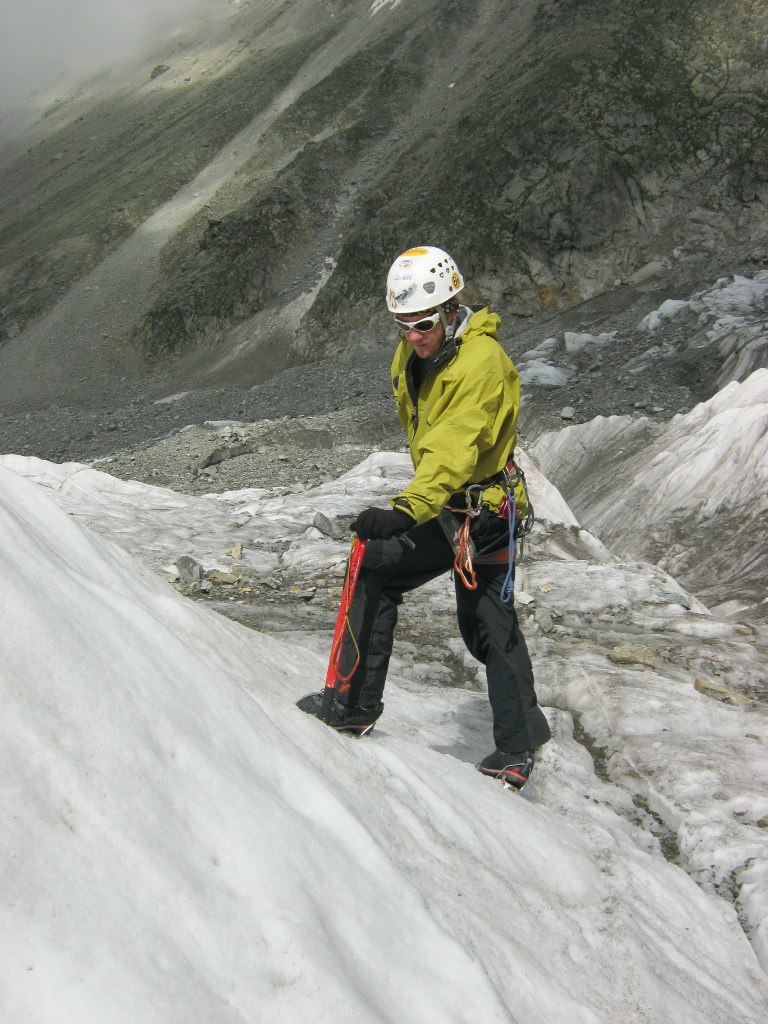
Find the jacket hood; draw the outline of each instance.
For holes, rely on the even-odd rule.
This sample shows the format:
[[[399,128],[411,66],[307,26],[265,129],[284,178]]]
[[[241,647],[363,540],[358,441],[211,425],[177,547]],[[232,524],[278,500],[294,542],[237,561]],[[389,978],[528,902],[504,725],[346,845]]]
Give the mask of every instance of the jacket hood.
[[[473,333],[481,333],[498,340],[498,330],[501,322],[498,314],[489,312],[488,308],[484,307],[477,311],[473,311],[470,307],[460,306],[460,312],[464,315],[454,336],[456,340],[463,339]]]

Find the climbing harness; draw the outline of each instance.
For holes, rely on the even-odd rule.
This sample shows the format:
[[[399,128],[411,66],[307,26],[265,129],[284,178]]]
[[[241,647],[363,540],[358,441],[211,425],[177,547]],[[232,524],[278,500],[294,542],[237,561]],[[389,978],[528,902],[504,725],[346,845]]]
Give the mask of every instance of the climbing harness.
[[[465,504],[461,506],[446,505],[439,515],[438,520],[455,554],[453,569],[467,589],[474,590],[478,587],[474,565],[507,562],[507,572],[501,588],[501,601],[509,604],[513,595],[516,562],[523,556],[524,541],[534,524],[534,511],[528,493],[524,474],[511,457],[501,472],[480,483],[466,485],[463,495]],[[509,542],[506,549],[490,553],[477,552],[471,534],[471,523],[483,510],[484,491],[497,484],[501,485],[504,495],[498,515],[509,523]],[[519,517],[515,490],[519,481],[526,499],[526,515]],[[455,514],[462,514],[465,518],[460,525],[456,523]]]

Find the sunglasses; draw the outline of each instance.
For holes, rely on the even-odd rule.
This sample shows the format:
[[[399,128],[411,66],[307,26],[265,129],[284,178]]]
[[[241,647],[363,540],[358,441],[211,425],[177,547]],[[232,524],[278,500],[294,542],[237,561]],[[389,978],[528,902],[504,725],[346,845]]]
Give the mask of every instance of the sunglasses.
[[[394,318],[396,326],[403,335],[413,330],[423,334],[429,331],[437,324],[440,319],[440,312],[435,312],[416,322],[407,322],[402,320],[397,317]]]

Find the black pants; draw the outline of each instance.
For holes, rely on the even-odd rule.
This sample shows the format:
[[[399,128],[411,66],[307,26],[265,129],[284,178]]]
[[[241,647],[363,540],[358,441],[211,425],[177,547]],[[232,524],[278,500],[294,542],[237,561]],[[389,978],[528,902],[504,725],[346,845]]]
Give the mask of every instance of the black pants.
[[[349,627],[342,650],[340,675],[350,675],[349,683],[338,688],[341,701],[350,705],[374,706],[382,699],[402,595],[450,570],[455,555],[437,520],[432,520],[407,532],[414,548],[398,537],[368,542],[349,618]],[[505,564],[475,565],[478,588],[470,592],[456,576],[455,583],[458,625],[469,652],[485,666],[496,747],[511,753],[537,748],[550,738],[549,726],[536,700],[532,665],[512,602],[503,604],[500,595],[507,568]],[[479,551],[505,546],[509,525],[487,510],[472,525],[472,534]]]

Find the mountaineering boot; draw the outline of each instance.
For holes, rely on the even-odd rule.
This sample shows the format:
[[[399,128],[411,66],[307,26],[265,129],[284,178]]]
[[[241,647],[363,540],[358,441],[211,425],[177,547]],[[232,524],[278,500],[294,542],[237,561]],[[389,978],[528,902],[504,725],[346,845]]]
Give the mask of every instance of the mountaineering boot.
[[[484,758],[476,767],[481,773],[495,778],[519,790],[524,786],[528,779],[534,764],[534,751],[526,751],[514,753],[497,750]]]
[[[337,701],[332,703],[327,719],[323,717],[323,710],[324,690],[317,693],[310,693],[296,702],[296,706],[306,713],[319,718],[331,727],[338,731],[350,732],[360,736],[365,735],[371,731],[375,723],[381,715],[384,706],[381,702],[376,706],[368,708],[357,706],[346,706]]]

